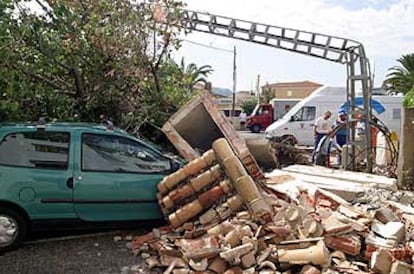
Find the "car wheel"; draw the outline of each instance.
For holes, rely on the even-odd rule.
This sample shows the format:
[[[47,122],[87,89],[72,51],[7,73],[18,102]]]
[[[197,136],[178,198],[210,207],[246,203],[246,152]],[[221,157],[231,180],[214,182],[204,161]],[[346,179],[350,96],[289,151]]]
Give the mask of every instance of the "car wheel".
[[[257,124],[256,124],[251,127],[251,131],[254,133],[259,133],[261,129],[261,126]]]
[[[0,253],[13,249],[17,247],[21,244],[23,240],[26,235],[27,230],[27,226],[25,221],[23,217],[19,213],[12,209],[6,208],[0,208]]]

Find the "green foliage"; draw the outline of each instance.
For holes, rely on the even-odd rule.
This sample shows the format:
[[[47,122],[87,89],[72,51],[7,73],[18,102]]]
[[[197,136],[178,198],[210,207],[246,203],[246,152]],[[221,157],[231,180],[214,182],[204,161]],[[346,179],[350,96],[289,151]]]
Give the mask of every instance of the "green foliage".
[[[183,72],[182,79],[183,88],[190,91],[194,89],[196,84],[201,82],[202,83],[207,83],[207,76],[213,71],[210,65],[205,65],[197,68],[197,64],[191,63],[186,66],[183,57],[181,61],[180,70]]]
[[[257,100],[255,99],[250,99],[243,101],[241,105],[240,106],[244,112],[248,115],[250,115],[252,113],[254,109],[257,104]]]
[[[407,108],[414,108],[414,86],[413,86],[410,91],[408,91],[405,95],[403,103],[403,106]]]
[[[392,92],[398,93],[400,92],[406,94],[414,85],[414,53],[404,55],[397,60],[400,64],[400,66],[395,66],[389,69],[389,73],[387,75],[386,79],[383,84],[387,91]]]
[[[269,103],[269,101],[275,97],[275,93],[274,92],[270,87],[266,86],[263,89],[262,95],[261,98],[261,102],[265,103]]]
[[[195,83],[203,81],[212,68],[207,66],[198,67],[193,64],[186,68],[176,64],[169,58],[171,51],[181,46],[178,36],[182,31],[178,23],[180,10],[183,5],[181,1],[171,0],[136,1],[122,0],[34,0],[42,11],[35,13],[27,7],[27,1],[2,0],[0,4],[0,117],[1,121],[34,121],[43,116],[50,120],[99,122],[102,116],[112,119],[114,123],[130,130],[146,120],[160,126],[181,106],[193,96],[192,88]]]

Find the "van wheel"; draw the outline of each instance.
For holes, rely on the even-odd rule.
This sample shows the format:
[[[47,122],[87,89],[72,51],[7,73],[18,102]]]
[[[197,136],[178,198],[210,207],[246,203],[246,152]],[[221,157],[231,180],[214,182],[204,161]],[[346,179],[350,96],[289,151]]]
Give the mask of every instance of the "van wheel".
[[[281,143],[285,143],[284,144],[293,146],[298,144],[298,142],[296,138],[294,137],[296,136],[290,135],[284,135],[283,134]]]
[[[261,129],[261,126],[258,124],[256,124],[251,127],[251,131],[254,133],[259,133]]]
[[[23,217],[19,213],[12,209],[6,208],[0,208],[0,253],[14,249],[20,245],[25,237],[27,232],[27,225]]]

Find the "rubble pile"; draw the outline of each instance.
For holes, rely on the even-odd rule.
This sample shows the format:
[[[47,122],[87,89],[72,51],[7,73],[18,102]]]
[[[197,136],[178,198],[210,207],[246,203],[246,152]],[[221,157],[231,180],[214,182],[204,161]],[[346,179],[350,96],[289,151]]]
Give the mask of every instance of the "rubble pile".
[[[275,152],[275,155],[278,160],[279,165],[278,168],[294,164],[309,165],[311,164],[311,153],[307,152],[304,150],[288,144],[282,143],[277,143],[273,142],[272,146]]]
[[[394,199],[392,194],[385,195],[386,190],[354,196],[352,203],[331,192],[314,186],[306,188],[306,183],[300,186],[291,183],[289,192],[277,187],[265,188],[249,175],[244,165],[235,154],[226,139],[222,138],[213,142],[212,148],[176,172],[166,177],[158,186],[158,198],[160,206],[171,226],[156,229],[145,235],[133,238],[132,249],[145,260],[149,269],[162,268],[167,273],[301,273],[305,274],[318,273],[414,273],[412,264],[414,244],[414,209],[409,205],[405,205]],[[271,182],[277,185],[276,181],[285,182],[291,180],[290,175],[280,175]],[[370,206],[369,199],[375,200]],[[383,201],[390,198],[394,200]]]

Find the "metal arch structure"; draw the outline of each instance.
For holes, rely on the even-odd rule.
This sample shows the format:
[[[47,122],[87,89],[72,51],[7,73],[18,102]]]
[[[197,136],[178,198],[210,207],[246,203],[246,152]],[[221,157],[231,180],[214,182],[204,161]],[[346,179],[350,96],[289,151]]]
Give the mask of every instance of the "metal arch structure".
[[[222,16],[202,12],[187,10],[183,10],[181,16],[181,25],[186,29],[250,42],[289,51],[346,65],[347,69],[347,100],[350,107],[348,114],[348,120],[354,119],[356,113],[364,114],[364,119],[367,126],[371,123],[372,110],[371,106],[372,86],[369,63],[362,43],[354,40],[323,34],[289,28],[280,27]],[[372,172],[372,156],[371,131],[369,126],[365,127],[365,141],[359,141],[355,140],[355,128],[348,128],[348,143],[352,145],[350,149],[354,150],[355,145],[366,146],[367,155],[366,153],[367,172]],[[355,105],[355,96],[357,88],[361,88],[364,101],[364,109],[357,109]],[[353,167],[355,167],[355,159],[353,159]]]

